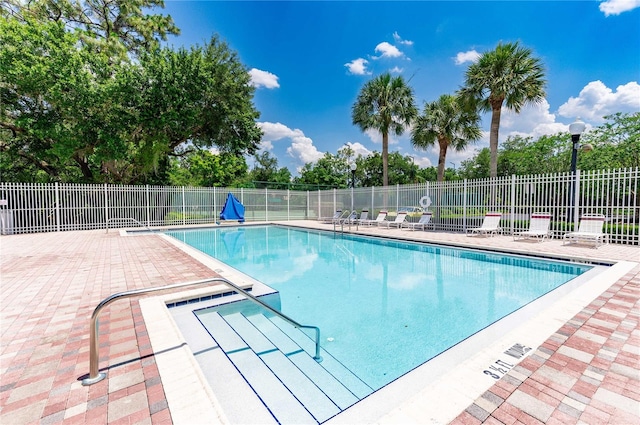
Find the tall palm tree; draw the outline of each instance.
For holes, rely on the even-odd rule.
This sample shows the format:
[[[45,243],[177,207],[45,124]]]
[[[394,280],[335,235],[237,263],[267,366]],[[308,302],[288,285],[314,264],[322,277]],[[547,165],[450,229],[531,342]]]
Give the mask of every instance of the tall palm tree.
[[[389,133],[392,132],[398,136],[402,135],[406,129],[419,114],[414,100],[412,88],[407,84],[402,76],[392,77],[389,73],[385,73],[367,82],[362,88],[352,109],[352,118],[353,124],[358,125],[363,132],[370,129],[374,129],[380,132],[382,136],[383,185],[388,186],[388,151]]]
[[[475,108],[461,102],[457,95],[443,94],[438,100],[425,104],[423,115],[418,117],[412,131],[411,143],[415,148],[425,149],[437,142],[439,146],[439,152],[437,176],[437,181],[444,181],[447,148],[451,147],[458,151],[464,150],[470,142],[480,139],[481,135],[479,124],[480,118]]]
[[[492,111],[490,133],[490,177],[497,177],[497,162],[498,140],[501,111],[503,104],[510,110],[519,113],[522,107],[530,103],[538,103],[544,100],[546,94],[544,89],[546,84],[544,69],[540,60],[532,56],[532,51],[516,43],[499,43],[495,50],[486,52],[474,63],[470,65],[466,72],[464,87],[459,91],[467,99],[476,103],[482,111]]]

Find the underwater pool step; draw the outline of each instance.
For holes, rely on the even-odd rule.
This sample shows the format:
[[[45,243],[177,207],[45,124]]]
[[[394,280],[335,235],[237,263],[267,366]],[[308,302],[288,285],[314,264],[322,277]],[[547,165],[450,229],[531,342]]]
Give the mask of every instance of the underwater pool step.
[[[322,359],[321,366],[353,394],[359,400],[371,394],[375,391],[341,363],[334,358],[330,353],[322,348],[321,353]],[[267,318],[273,323],[307,353],[315,353],[315,341],[303,332],[276,316]]]
[[[260,314],[250,315],[251,320],[240,313],[231,313],[209,322],[213,323],[223,319],[227,326],[222,326],[217,322],[215,329],[209,329],[215,339],[219,333],[225,334],[234,331],[245,343],[244,348],[236,342],[235,337],[222,335],[220,345],[245,378],[263,400],[279,422],[288,423],[293,414],[289,412],[280,412],[279,407],[282,403],[275,401],[280,395],[262,393],[275,384],[279,388],[283,384],[307,411],[319,422],[323,422],[359,400],[338,381],[321,367],[310,355],[306,353],[264,316]],[[288,352],[284,352],[273,344],[270,337]],[[260,331],[256,323],[266,330],[270,338]],[[295,423],[304,422],[304,415],[302,415]],[[273,379],[277,379],[280,385],[274,383]],[[259,360],[264,364],[258,365]]]
[[[328,371],[324,368],[323,363],[319,363],[314,360],[310,353],[306,352],[268,318],[261,314],[247,316],[248,320],[254,325],[278,347],[281,352],[285,355],[335,403],[342,411],[360,400],[345,386]],[[315,348],[310,352],[315,354]],[[329,359],[329,365],[332,359]]]

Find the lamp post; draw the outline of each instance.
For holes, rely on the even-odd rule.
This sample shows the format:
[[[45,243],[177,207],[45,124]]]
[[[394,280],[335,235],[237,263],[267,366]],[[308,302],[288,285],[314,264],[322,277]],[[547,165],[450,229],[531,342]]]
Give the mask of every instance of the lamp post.
[[[578,117],[574,123],[570,124],[569,131],[571,135],[572,147],[571,166],[570,164],[571,176],[571,193],[570,195],[571,203],[567,220],[569,222],[573,221],[575,222],[577,218],[577,212],[575,208],[575,195],[577,184],[577,157],[580,146],[580,137],[586,127],[585,123]]]
[[[351,183],[352,188],[355,188],[355,175],[357,167],[357,165],[355,161],[354,161],[350,163],[351,177],[352,185]]]

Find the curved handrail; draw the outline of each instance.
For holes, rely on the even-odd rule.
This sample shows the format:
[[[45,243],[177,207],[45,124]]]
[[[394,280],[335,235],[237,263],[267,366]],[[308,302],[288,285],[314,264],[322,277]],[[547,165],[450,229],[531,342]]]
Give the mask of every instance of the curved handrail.
[[[152,230],[149,226],[143,224],[139,221],[131,217],[115,217],[107,219],[106,224],[106,233],[108,233],[109,229],[109,222],[112,221],[120,220],[125,221],[132,221],[145,228],[151,232],[153,232],[153,228]]]
[[[82,385],[86,386],[94,384],[102,380],[106,377],[106,373],[99,373],[99,346],[98,342],[99,330],[99,326],[98,317],[102,309],[118,299],[154,292],[178,288],[193,285],[215,283],[220,283],[225,284],[244,296],[249,300],[256,303],[272,312],[290,324],[297,328],[301,328],[314,329],[316,338],[315,345],[315,355],[313,358],[318,362],[322,361],[320,354],[320,331],[319,327],[310,325],[302,325],[279,311],[260,300],[240,287],[224,278],[210,278],[208,279],[167,285],[160,287],[137,289],[113,294],[102,300],[94,310],[91,317],[90,332],[90,368],[89,377],[82,380]]]

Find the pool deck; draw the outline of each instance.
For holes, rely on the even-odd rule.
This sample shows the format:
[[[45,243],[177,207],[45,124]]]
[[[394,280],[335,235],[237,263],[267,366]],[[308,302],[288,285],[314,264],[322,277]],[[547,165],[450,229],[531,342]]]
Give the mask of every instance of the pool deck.
[[[100,318],[100,367],[109,371],[107,379],[86,388],[78,379],[89,372],[89,320],[94,307],[108,295],[122,291],[208,278],[217,275],[209,266],[156,235],[121,236],[117,231],[92,230],[86,231],[0,236],[0,324],[2,333],[0,359],[0,420],[1,424],[105,424],[197,423],[183,419],[185,412],[172,411],[167,395],[181,384],[162,376],[156,360],[160,353],[154,351],[138,299],[120,300],[107,307]],[[511,370],[475,400],[459,407],[455,424],[602,424],[640,424],[640,248],[610,244],[595,249],[585,246],[563,246],[559,239],[544,242],[514,241],[510,236],[472,237],[453,233],[360,228],[358,232],[466,246],[598,261],[624,261],[633,263],[627,272],[586,304]],[[421,412],[421,400],[417,398],[388,414],[379,423],[433,423]],[[194,399],[207,389],[191,382],[178,388],[186,399]],[[331,225],[299,220],[290,224],[329,230]],[[226,423],[222,415],[210,418],[209,423]]]

